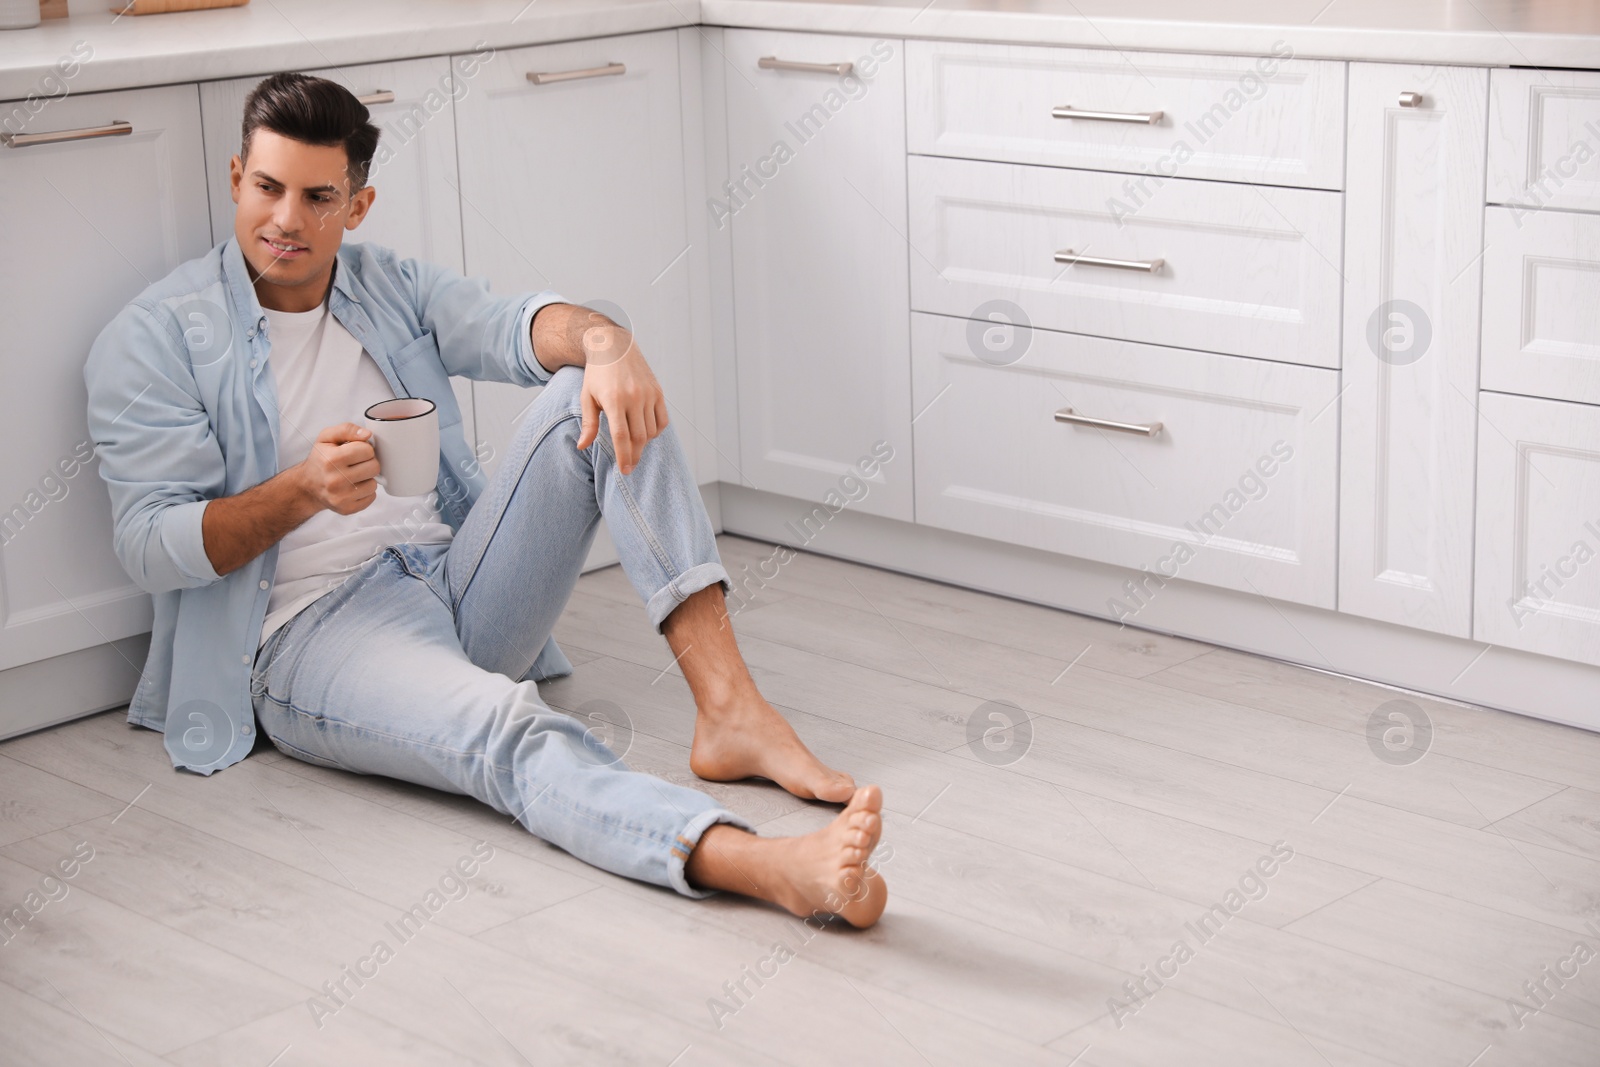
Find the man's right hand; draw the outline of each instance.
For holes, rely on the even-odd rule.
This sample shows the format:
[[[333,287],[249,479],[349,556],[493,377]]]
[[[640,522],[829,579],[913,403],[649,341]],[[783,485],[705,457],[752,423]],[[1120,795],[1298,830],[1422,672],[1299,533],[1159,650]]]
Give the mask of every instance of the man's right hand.
[[[309,501],[321,509],[328,509],[345,516],[367,508],[375,500],[379,468],[369,429],[347,422],[325,428],[320,431],[307,457],[298,465],[302,488]]]

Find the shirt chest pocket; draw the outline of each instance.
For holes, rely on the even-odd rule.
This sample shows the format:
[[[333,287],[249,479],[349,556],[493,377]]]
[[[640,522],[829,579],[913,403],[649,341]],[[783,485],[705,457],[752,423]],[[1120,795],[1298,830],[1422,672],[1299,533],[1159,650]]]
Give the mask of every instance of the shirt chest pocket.
[[[392,366],[407,395],[432,400],[438,409],[440,429],[459,424],[462,420],[462,414],[441,359],[436,339],[432,331],[425,331],[397,351],[392,358]]]

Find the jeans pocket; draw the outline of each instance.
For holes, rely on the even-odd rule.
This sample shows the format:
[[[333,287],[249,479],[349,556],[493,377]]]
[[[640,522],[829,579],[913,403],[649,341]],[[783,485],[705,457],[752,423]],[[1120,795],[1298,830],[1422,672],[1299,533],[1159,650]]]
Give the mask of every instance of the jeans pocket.
[[[294,707],[286,707],[281,710],[285,720],[283,729],[269,731],[269,738],[275,747],[285,755],[307,763],[330,769],[343,770],[347,769],[337,761],[296,743],[297,740],[311,742],[319,740],[319,734],[329,728],[323,719],[308,716]]]

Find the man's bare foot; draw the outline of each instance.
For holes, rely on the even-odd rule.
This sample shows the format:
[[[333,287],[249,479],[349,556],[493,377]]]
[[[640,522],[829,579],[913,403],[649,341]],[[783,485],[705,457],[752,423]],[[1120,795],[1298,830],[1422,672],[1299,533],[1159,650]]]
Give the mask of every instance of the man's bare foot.
[[[762,838],[723,823],[710,827],[702,836],[685,867],[690,883],[709,889],[723,889],[769,901],[800,917],[819,913],[835,914],[854,926],[865,928],[879,921],[888,899],[884,877],[866,863],[882,835],[882,793],[875,785],[856,789],[847,806],[827,827],[802,837]]]
[[[662,629],[695,699],[697,714],[690,764],[696,774],[711,781],[732,781],[752,777],[767,777],[798,797],[841,803],[848,801],[855,789],[853,778],[826,767],[805,747],[786,720],[760,694],[738,650],[721,587],[716,583],[693,593],[664,619]]]
[[[753,777],[767,778],[798,797],[838,803],[848,802],[856,791],[852,777],[827,767],[809,751],[783,716],[758,694],[751,694],[733,709],[714,713],[701,709],[697,715],[690,759],[691,770],[701,778],[714,781],[733,781]]]

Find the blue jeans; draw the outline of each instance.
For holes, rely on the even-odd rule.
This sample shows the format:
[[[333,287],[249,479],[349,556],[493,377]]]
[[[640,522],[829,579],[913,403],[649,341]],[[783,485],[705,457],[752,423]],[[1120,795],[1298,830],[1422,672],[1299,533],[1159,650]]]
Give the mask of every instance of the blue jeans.
[[[474,797],[521,822],[530,832],[605,870],[704,897],[686,881],[685,862],[707,827],[718,822],[754,829],[705,794],[628,769],[583,723],[542,703],[534,679],[570,669],[562,657],[535,665],[573,588],[603,514],[624,568],[658,632],[665,617],[692,593],[727,578],[696,486],[671,426],[647,444],[633,473],[620,475],[604,417],[596,443],[579,452],[581,369],[561,369],[532,404],[505,461],[449,544],[393,544],[274,633],[258,652],[253,685],[255,714],[262,729],[281,752],[317,765],[387,776]]]

